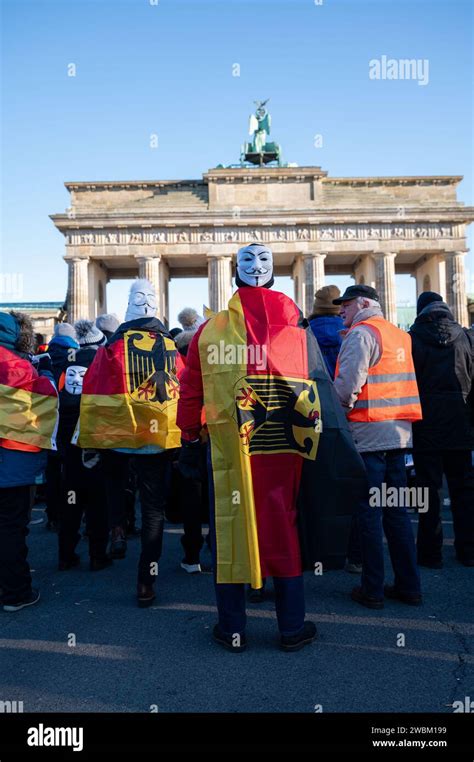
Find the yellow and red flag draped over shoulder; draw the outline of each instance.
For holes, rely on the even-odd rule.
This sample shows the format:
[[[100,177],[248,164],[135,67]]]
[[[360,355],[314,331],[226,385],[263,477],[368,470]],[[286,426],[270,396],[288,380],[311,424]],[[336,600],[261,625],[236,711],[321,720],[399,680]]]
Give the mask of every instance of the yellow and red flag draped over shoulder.
[[[210,436],[214,488],[217,555],[217,582],[222,583],[250,582],[253,587],[260,587],[264,576],[291,577],[301,575],[302,569],[298,531],[297,503],[303,460],[316,460],[321,422],[321,410],[317,386],[309,376],[306,332],[298,326],[299,312],[292,300],[280,293],[261,288],[241,288],[231,298],[227,310],[219,313],[206,324],[199,338],[199,351],[203,381],[206,418]]]
[[[56,434],[58,419],[58,401],[56,389],[47,377],[40,376],[30,362],[1,346],[0,349],[0,440],[4,440],[2,445],[15,450],[14,444],[19,443],[35,448],[56,450]]]
[[[179,382],[177,376],[177,354],[174,341],[157,330],[130,327],[116,337],[110,345],[98,349],[97,354],[83,379],[79,424],[72,441],[84,448],[111,449],[116,448],[138,448],[148,445],[156,445],[165,449],[180,447],[180,432],[176,425],[176,414],[179,395]]]

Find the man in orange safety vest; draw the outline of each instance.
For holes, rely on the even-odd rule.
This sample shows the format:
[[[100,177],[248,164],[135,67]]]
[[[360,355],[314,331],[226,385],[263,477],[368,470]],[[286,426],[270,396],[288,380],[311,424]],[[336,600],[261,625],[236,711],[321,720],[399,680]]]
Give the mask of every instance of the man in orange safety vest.
[[[349,550],[349,561],[359,541],[362,564],[361,585],[353,589],[351,598],[367,608],[379,609],[384,607],[384,597],[393,598],[411,605],[421,605],[420,580],[416,560],[415,544],[407,507],[426,509],[427,506],[417,504],[418,495],[406,487],[405,453],[412,445],[412,422],[421,419],[421,408],[411,350],[411,337],[384,318],[377,292],[371,286],[357,285],[348,288],[334,303],[341,305],[341,315],[345,327],[344,336],[336,367],[335,388],[350,425],[356,446],[364,460],[369,482],[369,495],[360,503],[354,522],[353,541]],[[383,530],[386,536],[394,573],[394,585],[384,585]]]

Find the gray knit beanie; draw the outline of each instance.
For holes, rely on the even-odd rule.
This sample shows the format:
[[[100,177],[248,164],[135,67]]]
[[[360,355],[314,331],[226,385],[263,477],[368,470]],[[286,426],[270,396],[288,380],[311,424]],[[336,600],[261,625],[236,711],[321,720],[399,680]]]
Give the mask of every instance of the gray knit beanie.
[[[61,336],[66,336],[71,338],[77,341],[76,333],[74,328],[71,324],[66,322],[58,323],[54,326],[54,337]]]
[[[111,334],[115,333],[120,324],[120,321],[115,313],[108,314],[103,314],[98,316],[95,321],[95,325],[103,332],[107,332]]]
[[[77,337],[77,340],[80,346],[101,345],[106,344],[106,337],[99,328],[95,325],[93,321],[85,319],[79,319],[74,325]]]

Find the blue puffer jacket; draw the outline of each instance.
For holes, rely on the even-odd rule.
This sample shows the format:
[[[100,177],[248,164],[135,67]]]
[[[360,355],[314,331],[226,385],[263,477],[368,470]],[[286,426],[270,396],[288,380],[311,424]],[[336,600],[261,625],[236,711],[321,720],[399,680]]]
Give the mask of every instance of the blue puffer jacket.
[[[47,455],[47,450],[42,450],[38,452],[29,452],[17,450],[11,450],[0,446],[0,488],[22,486],[35,484],[45,467]],[[16,343],[20,335],[20,331],[18,323],[13,316],[7,313],[0,312],[0,345],[11,351],[16,352]]]
[[[339,333],[344,327],[342,319],[339,315],[322,315],[313,317],[309,320],[309,324],[318,342],[331,378],[334,379],[337,358],[341,347],[342,339]]]

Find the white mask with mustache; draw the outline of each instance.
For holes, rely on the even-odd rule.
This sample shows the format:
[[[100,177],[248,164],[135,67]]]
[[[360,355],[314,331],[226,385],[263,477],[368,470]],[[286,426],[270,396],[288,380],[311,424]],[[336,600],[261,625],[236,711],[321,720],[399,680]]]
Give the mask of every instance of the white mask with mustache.
[[[157,310],[157,303],[155,290],[152,284],[147,279],[137,279],[131,286],[128,305],[125,317],[126,322],[140,318],[151,317],[155,317]]]
[[[239,279],[246,285],[259,287],[264,286],[273,278],[273,255],[271,250],[265,246],[258,244],[256,245],[250,245],[239,250],[237,254],[237,271]]]
[[[69,366],[66,371],[65,376],[65,388],[68,393],[74,395],[81,395],[82,391],[83,381],[84,376],[87,370],[87,368],[83,366]]]

